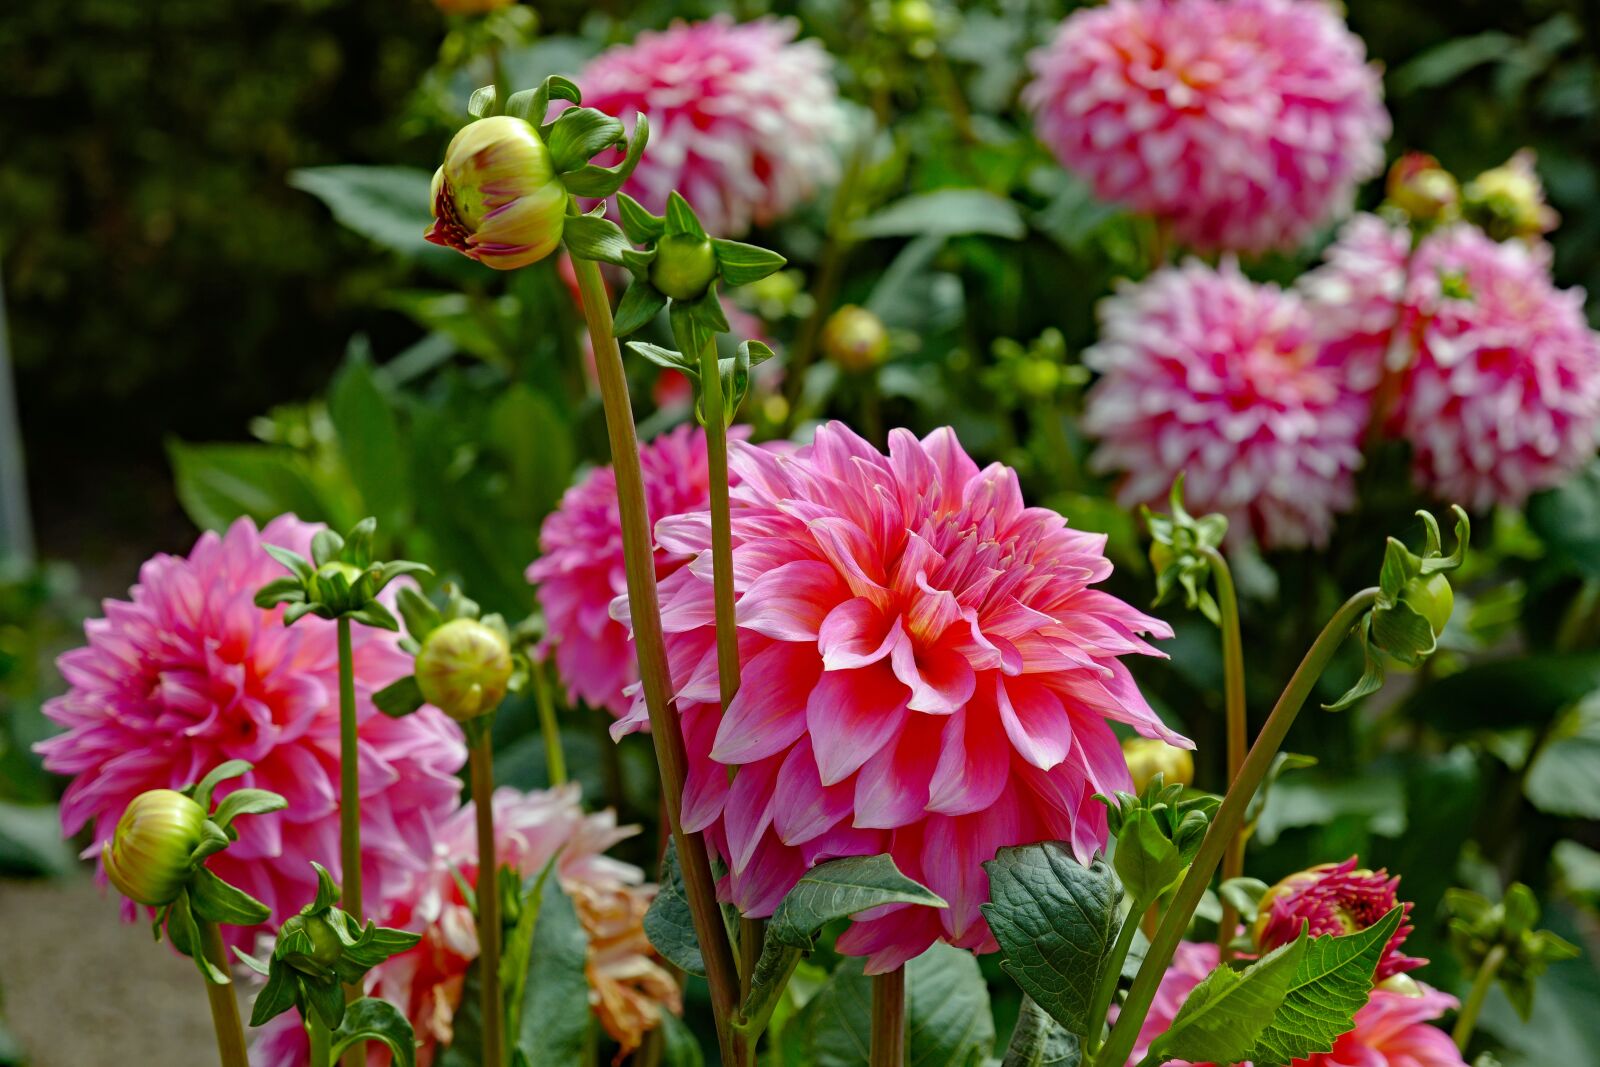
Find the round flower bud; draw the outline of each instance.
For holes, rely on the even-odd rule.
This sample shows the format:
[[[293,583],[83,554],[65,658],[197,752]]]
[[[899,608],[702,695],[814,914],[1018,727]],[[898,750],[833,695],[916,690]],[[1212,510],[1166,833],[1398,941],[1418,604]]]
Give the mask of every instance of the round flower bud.
[[[866,309],[853,305],[845,305],[831,315],[823,328],[821,342],[824,353],[844,370],[857,373],[872,369],[884,360],[889,350],[889,336],[886,328],[878,316]]]
[[[326,918],[321,915],[296,914],[284,923],[278,935],[280,942],[298,931],[306,934],[311,944],[310,952],[291,952],[284,955],[283,960],[297,970],[319,977],[332,973],[343,954],[345,945]]]
[[[1460,192],[1456,179],[1431,156],[1421,152],[1410,152],[1397,159],[1388,172],[1386,190],[1388,200],[1417,222],[1437,222],[1453,217],[1459,209]]]
[[[708,239],[690,234],[669,234],[659,240],[656,247],[656,256],[650,265],[649,278],[652,285],[663,294],[676,301],[693,301],[703,296],[715,277],[717,265],[711,243]]]
[[[428,634],[416,658],[415,674],[424,699],[458,721],[464,721],[494,710],[505,696],[513,668],[510,648],[506,638],[494,629],[476,620],[461,618],[445,623]]]
[[[1136,791],[1142,792],[1157,773],[1162,774],[1166,785],[1189,785],[1193,783],[1194,767],[1192,754],[1188,751],[1168,744],[1160,739],[1137,737],[1125,741],[1122,747]]]
[[[337,560],[332,560],[318,567],[314,576],[314,592],[317,598],[336,610],[354,606],[362,597],[358,587],[367,572],[353,564]]]
[[[1412,578],[1402,589],[1401,599],[1429,621],[1434,637],[1441,635],[1453,611],[1454,597],[1453,590],[1447,577],[1440,572],[1431,575]]]
[[[1525,150],[1517,153],[1503,165],[1482,173],[1465,185],[1463,202],[1464,214],[1497,241],[1518,237],[1535,238],[1553,229],[1558,221],[1556,213],[1546,204],[1543,189],[1534,167],[1534,157],[1530,151]]]
[[[549,150],[532,125],[521,119],[503,115],[480,119],[462,128],[451,141],[443,164],[435,174],[432,190],[432,206],[435,222],[426,235],[430,242],[454,248],[496,270],[515,269],[543,259],[556,249],[562,234],[569,194],[553,170]]]
[[[131,801],[121,817],[111,840],[102,845],[103,866],[114,888],[137,903],[158,908],[175,900],[192,874],[191,854],[201,842],[206,813],[195,800],[170,789],[155,789],[140,794]]]

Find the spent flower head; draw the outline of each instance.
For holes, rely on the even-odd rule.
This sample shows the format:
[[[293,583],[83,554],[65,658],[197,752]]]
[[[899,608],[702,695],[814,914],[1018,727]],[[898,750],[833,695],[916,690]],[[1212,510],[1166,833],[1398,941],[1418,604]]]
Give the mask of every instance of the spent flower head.
[[[1489,955],[1498,949],[1502,959],[1497,972],[1498,982],[1523,1020],[1530,1018],[1537,979],[1552,963],[1576,957],[1580,949],[1550,931],[1535,929],[1541,913],[1536,895],[1525,885],[1513,882],[1499,903],[1471,890],[1455,888],[1445,891],[1444,908],[1448,917],[1451,946],[1469,972],[1480,971]]]
[[[372,545],[377,520],[370,517],[359,522],[343,537],[326,528],[318,531],[311,541],[311,560],[287,548],[268,543],[263,546],[270,555],[292,573],[264,585],[255,595],[255,604],[263,609],[285,603],[284,622],[288,626],[309,613],[327,619],[347,618],[381,629],[398,630],[398,622],[377,596],[391,581],[404,575],[433,573],[425,564],[406,560],[378,561],[373,558]]]

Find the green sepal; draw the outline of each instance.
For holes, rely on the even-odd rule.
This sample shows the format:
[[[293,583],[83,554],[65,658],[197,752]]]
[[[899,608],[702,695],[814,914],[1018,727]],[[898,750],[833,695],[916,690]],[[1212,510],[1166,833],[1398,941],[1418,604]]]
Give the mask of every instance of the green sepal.
[[[577,258],[603,262],[619,266],[624,265],[623,252],[630,248],[623,232],[618,226],[602,216],[592,215],[568,216],[562,234],[562,238],[571,254]]]
[[[624,294],[615,313],[613,328],[616,336],[624,337],[651,323],[667,304],[667,298],[652,286],[645,278],[636,277]]]
[[[406,716],[420,709],[426,703],[415,675],[406,675],[373,694],[373,703],[383,714],[396,718]]]
[[[190,863],[197,867],[209,857],[226,849],[234,837],[208,818],[201,825],[201,839],[190,854]]]
[[[271,908],[247,893],[224,881],[205,867],[199,867],[189,883],[191,907],[198,916],[216,923],[249,927],[271,919]]]
[[[391,560],[368,568],[375,575],[377,587],[380,590],[397,578],[410,575],[432,576],[435,572],[429,565],[417,561],[403,560]]]
[[[210,819],[231,837],[235,835],[231,825],[232,821],[242,815],[265,814],[287,808],[287,800],[279,794],[266,790],[246,787],[236,790],[220,801]]]
[[[317,531],[313,536],[311,547],[312,560],[316,567],[320,568],[327,563],[342,559],[341,554],[344,547],[344,538],[330,529],[324,528]]]
[[[190,957],[194,962],[200,974],[207,982],[217,985],[231,985],[231,977],[223,970],[210,961],[205,954],[201,934],[189,901],[189,893],[185,890],[172,904],[167,914],[167,933],[172,944],[181,953]]]
[[[314,977],[301,971],[294,971],[294,980],[299,988],[302,1011],[313,1010],[330,1030],[337,1030],[343,1021],[346,1003],[343,990],[337,978],[330,976],[322,978]]]
[[[665,234],[665,219],[652,214],[637,201],[625,193],[618,193],[615,197],[622,229],[632,243],[643,245],[652,244]]]
[[[603,150],[624,140],[626,136],[622,121],[593,108],[575,107],[562,112],[550,126],[545,139],[551,155],[553,168],[559,174],[578,169]]]
[[[682,195],[673,189],[669,194],[664,222],[664,235],[689,235],[704,240],[709,238],[692,207]]]
[[[512,94],[507,100],[506,113],[529,122],[542,127],[552,99],[563,99],[575,104],[581,104],[581,93],[575,83],[561,75],[549,75],[537,88]]]
[[[312,914],[326,910],[334,906],[338,899],[338,889],[329,871],[317,862],[311,861],[317,877],[318,887],[312,903],[302,910],[302,914]]]
[[[286,608],[283,620],[285,625],[291,625],[307,614],[314,614],[319,617],[331,619],[334,617],[331,611],[321,605],[305,602],[291,604]]]
[[[302,580],[295,576],[289,575],[274,580],[261,587],[254,596],[254,603],[258,608],[268,609],[282,603],[290,603],[303,602],[305,598],[305,589]]]
[[[1211,564],[1207,552],[1220,550],[1228,529],[1226,516],[1213,513],[1196,519],[1183,506],[1184,475],[1180,473],[1174,480],[1169,496],[1170,514],[1162,514],[1145,507],[1140,508],[1152,538],[1151,560],[1155,570],[1157,587],[1154,605],[1159,605],[1169,600],[1178,589],[1183,589],[1186,608],[1198,611],[1214,625],[1221,625],[1220,610],[1210,590]]]
[[[386,606],[375,599],[367,601],[361,608],[343,613],[345,617],[368,626],[393,632],[398,632],[400,628],[399,622]]]
[[[628,342],[626,346],[630,351],[648,361],[664,368],[680,371],[690,377],[694,381],[698,381],[699,373],[698,363],[683,353],[645,342]]]
[[[357,522],[344,536],[345,543],[339,558],[358,567],[366,568],[371,564],[373,556],[373,546],[378,522],[374,516],[367,516]]]
[[[344,1020],[332,1036],[331,1060],[337,1064],[344,1051],[357,1042],[364,1040],[377,1040],[391,1050],[393,1067],[414,1067],[416,1042],[412,1026],[405,1016],[397,1007],[385,1000],[371,997],[364,997],[350,1003],[345,1010]]]
[[[235,950],[237,955],[248,965],[267,976],[267,982],[258,994],[252,1008],[250,1019],[250,1027],[258,1027],[297,1005],[297,992],[296,971],[284,964],[269,965],[265,971],[250,955]]]
[[[757,281],[781,270],[787,263],[785,257],[768,249],[745,243],[723,239],[713,239],[712,244],[721,276],[728,286],[739,286]]]
[[[304,582],[309,582],[314,575],[315,567],[300,554],[293,551],[271,543],[264,543],[262,547],[274,559],[290,571],[293,576]]]
[[[400,588],[396,596],[396,606],[405,624],[406,631],[409,637],[419,642],[444,622],[437,606],[417,588],[408,585]]]
[[[613,167],[600,167],[592,163],[559,176],[561,181],[572,195],[601,198],[615,194],[631,175],[641,157],[649,137],[649,122],[641,112],[635,115],[633,134],[628,142],[624,159]]]
[[[253,765],[248,761],[236,759],[226,761],[211,770],[195,785],[184,791],[202,808],[210,812],[213,792],[217,785],[224,781],[240,777],[253,769]]]

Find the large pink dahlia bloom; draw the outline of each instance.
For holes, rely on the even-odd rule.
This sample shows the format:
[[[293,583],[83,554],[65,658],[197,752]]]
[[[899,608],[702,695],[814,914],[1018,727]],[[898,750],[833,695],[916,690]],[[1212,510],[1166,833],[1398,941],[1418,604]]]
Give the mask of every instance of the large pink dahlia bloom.
[[[1159,271],[1140,283],[1125,283],[1100,305],[1101,340],[1084,354],[1084,362],[1102,375],[1087,395],[1084,429],[1101,440],[1091,462],[1095,470],[1123,474],[1116,496],[1124,506],[1162,501],[1181,472],[1191,510],[1223,512],[1238,533],[1249,531],[1271,548],[1324,544],[1335,514],[1354,503],[1354,473],[1361,463],[1360,439],[1369,417],[1368,394],[1377,377],[1377,362],[1325,358],[1314,339],[1312,320],[1299,295],[1247,280],[1231,262],[1217,270],[1194,261]]]
[[[256,590],[285,571],[263,548],[265,542],[307,553],[315,527],[283,515],[259,532],[249,518],[236,521],[223,536],[203,534],[187,557],[157,555],[145,563],[127,601],[105,600],[105,617],[85,623],[88,644],[57,660],[70,690],[45,705],[45,713],[65,731],[37,746],[48,769],[71,778],[60,812],[67,835],[91,825],[93,839],[83,855],[98,855],[130,799],[148,789],[185,787],[228,759],[250,760],[255,770],[218,788],[218,798],[243,785],[273,790],[288,799],[288,809],[239,821],[239,840],[207,863],[218,875],[270,905],[278,922],[312,899],[316,886],[313,859],[339,876],[339,758],[338,664],[335,623],[309,616],[285,628],[280,607],[263,611],[252,602]],[[457,806],[465,750],[458,727],[434,708],[397,720],[376,711],[370,695],[413,669],[394,635],[357,626],[353,638],[361,768],[363,873],[372,900],[399,892],[426,867],[433,827]],[[247,944],[256,931],[229,927],[229,937]]]
[[[1321,266],[1303,279],[1329,358],[1366,360],[1389,349],[1394,328],[1402,331],[1391,356],[1405,366],[1388,428],[1412,443],[1417,483],[1438,496],[1479,510],[1497,503],[1519,506],[1532,492],[1555,485],[1594,456],[1600,421],[1600,339],[1584,318],[1582,289],[1559,290],[1550,281],[1550,247],[1539,241],[1495,242],[1476,228],[1462,223],[1431,234],[1420,243],[1407,269],[1409,236],[1368,215],[1348,223]]]
[[[549,627],[557,672],[572,701],[578,700],[620,716],[626,713],[630,702],[623,690],[638,678],[635,654],[627,628],[610,617],[611,601],[627,592],[620,515],[614,467],[597,468],[565,493],[559,508],[546,517],[540,533],[541,556],[527,568],[526,578],[538,586],[537,596]],[[650,520],[655,520],[705,506],[710,491],[704,432],[690,423],[664,433],[639,449]],[[662,580],[687,562],[690,555],[663,550],[658,544],[655,554],[657,578]]]
[[[659,1024],[661,1010],[681,1011],[679,990],[644,938],[641,918],[655,892],[638,868],[603,854],[638,829],[618,826],[613,812],[584,813],[578,788],[575,784],[526,794],[503,786],[493,796],[498,862],[528,879],[538,875],[552,859],[562,888],[572,900],[589,939],[588,972],[591,1001],[605,1027],[627,1052],[637,1047],[643,1032]],[[418,1041],[417,1064],[430,1067],[440,1049],[450,1044],[468,970],[479,951],[475,921],[460,887],[476,882],[478,862],[474,807],[470,802],[441,824],[426,858],[427,870],[402,895],[381,903],[385,925],[421,932],[419,945],[379,965],[369,974],[368,993],[395,1003],[407,1013]],[[250,1060],[259,1067],[306,1067],[310,1052],[297,1014],[289,1013],[274,1020],[255,1039]],[[374,1062],[388,1063],[386,1054]]]
[[[663,620],[691,764],[682,817],[689,830],[705,830],[730,869],[726,892],[746,915],[767,916],[806,868],[825,859],[890,852],[901,869],[950,901],[947,911],[895,905],[857,920],[837,943],[842,952],[869,956],[869,971],[889,970],[942,939],[984,952],[995,946],[978,908],[989,892],[981,864],[1003,846],[1049,839],[1068,839],[1084,861],[1107,840],[1104,808],[1091,797],[1132,786],[1110,719],[1187,747],[1149,708],[1119,656],[1156,653],[1137,634],[1171,635],[1167,626],[1092,586],[1110,574],[1102,535],[1072,530],[1056,512],[1024,506],[1014,471],[998,464],[979,470],[947,428],[921,439],[896,429],[887,457],[839,422],[820,427],[812,444],[784,454],[736,443],[730,461],[741,481],[733,492],[732,531],[743,686],[724,717],[718,708],[708,516],[704,510],[659,521],[656,536],[665,548],[694,558],[661,585]],[[640,728],[647,722],[641,700],[613,732]]]
[[[1381,101],[1381,77],[1364,60],[1364,49],[1330,4],[1312,0],[1115,0],[1104,6],[1077,11],[1063,22],[1054,41],[1029,57],[1035,77],[1023,98],[1036,115],[1039,134],[1066,167],[1084,177],[1101,197],[1169,222],[1178,241],[1195,249],[1252,252],[1297,246],[1328,218],[1347,209],[1357,185],[1380,172],[1390,121]]]
[[[1414,994],[1375,988],[1368,1001],[1355,1015],[1354,1028],[1336,1040],[1330,1052],[1295,1060],[1292,1067],[1466,1067],[1449,1036],[1429,1023],[1458,1006],[1455,998],[1419,983]],[[1214,943],[1180,943],[1171,966],[1162,979],[1151,1008],[1143,1022],[1127,1067],[1140,1063],[1154,1041],[1168,1030],[1188,995],[1219,963],[1219,949]],[[1172,1060],[1167,1067],[1211,1067],[1215,1065]]]
[[[654,212],[664,213],[668,193],[675,189],[690,201],[708,230],[716,236],[735,237],[786,214],[836,176],[836,146],[846,126],[828,56],[817,41],[794,41],[799,26],[794,20],[766,18],[738,25],[724,16],[694,23],[678,22],[665,31],[641,33],[633,43],[613,47],[592,60],[578,77],[585,104],[631,122],[634,113],[644,113],[650,122],[650,146],[623,190]]]

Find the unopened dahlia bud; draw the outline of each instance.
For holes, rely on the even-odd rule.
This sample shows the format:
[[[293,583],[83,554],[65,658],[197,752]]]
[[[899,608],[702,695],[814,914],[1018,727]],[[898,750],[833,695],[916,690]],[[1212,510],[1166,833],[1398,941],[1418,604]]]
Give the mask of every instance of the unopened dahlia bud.
[[[854,305],[845,305],[831,315],[824,326],[821,341],[824,353],[844,370],[855,373],[871,370],[883,361],[889,350],[889,334],[881,319],[871,311]]]
[[[1171,745],[1157,738],[1134,737],[1124,742],[1122,747],[1135,790],[1142,793],[1157,773],[1162,774],[1166,785],[1192,785],[1194,774],[1193,756],[1189,751]]]
[[[560,244],[569,194],[554,172],[548,148],[532,125],[519,118],[501,115],[480,119],[462,128],[453,138],[433,182],[432,209],[436,221],[426,235],[428,241],[456,249],[494,269],[507,270],[522,267],[547,257]]]
[[[1388,201],[1416,222],[1425,223],[1444,221],[1459,213],[1460,189],[1454,177],[1440,166],[1435,158],[1425,153],[1409,152],[1397,159],[1388,172],[1386,190]]]
[[[1453,589],[1445,574],[1436,572],[1430,575],[1414,577],[1405,584],[1400,598],[1428,621],[1435,637],[1441,635],[1453,611],[1454,599]]]
[[[103,866],[114,888],[138,904],[157,907],[174,902],[193,872],[192,854],[201,841],[206,812],[194,799],[169,789],[154,789],[138,795],[130,802],[119,821],[112,839],[102,846]]]
[[[1397,898],[1398,878],[1391,878],[1384,870],[1357,869],[1355,856],[1340,864],[1324,864],[1293,874],[1271,887],[1260,900],[1253,934],[1262,953],[1294,941],[1307,924],[1311,936],[1343,936],[1363,930],[1378,922],[1397,906],[1404,906],[1403,919],[1388,943],[1376,971],[1376,980],[1381,982],[1394,975],[1422,966],[1426,961],[1403,955],[1398,949],[1412,929],[1408,921],[1412,905]]]
[[[1535,238],[1555,228],[1560,218],[1545,202],[1544,191],[1534,167],[1535,157],[1531,151],[1523,149],[1502,165],[1480,174],[1465,186],[1463,207],[1465,215],[1496,240],[1515,238]]]
[[[280,929],[279,944],[298,946],[297,950],[285,951],[282,956],[284,962],[298,970],[317,977],[325,977],[333,974],[345,951],[345,944],[324,914],[301,914],[290,917]],[[297,932],[305,934],[305,941],[293,936]]]
[[[697,300],[704,295],[717,273],[717,262],[710,239],[700,234],[679,233],[663,236],[656,245],[656,255],[649,268],[649,282],[664,295],[674,300],[687,302]]]
[[[495,629],[474,619],[459,618],[445,623],[428,633],[417,656],[415,672],[418,685],[425,700],[459,722],[493,711],[505,696],[514,669],[508,639]]]

